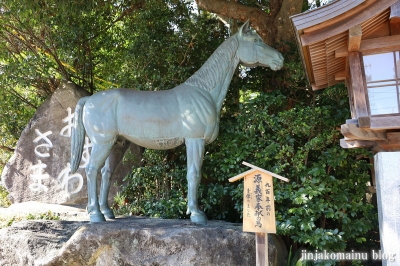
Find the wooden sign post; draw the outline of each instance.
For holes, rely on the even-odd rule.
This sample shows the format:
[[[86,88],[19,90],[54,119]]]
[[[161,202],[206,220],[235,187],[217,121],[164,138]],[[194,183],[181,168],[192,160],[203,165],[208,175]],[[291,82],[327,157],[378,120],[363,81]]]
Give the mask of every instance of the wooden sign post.
[[[252,169],[229,179],[230,183],[238,180],[244,178],[243,213],[243,232],[256,232],[256,266],[268,266],[268,233],[276,233],[275,213],[274,202],[273,180],[272,177],[275,177],[287,182],[289,181],[288,179],[245,162],[243,164],[252,168]]]

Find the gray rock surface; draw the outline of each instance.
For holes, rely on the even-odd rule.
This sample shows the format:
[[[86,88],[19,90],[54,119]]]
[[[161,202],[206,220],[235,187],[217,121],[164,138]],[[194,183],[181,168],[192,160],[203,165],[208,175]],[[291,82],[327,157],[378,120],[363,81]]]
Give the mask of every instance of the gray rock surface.
[[[86,211],[86,205],[76,206],[78,205],[63,205],[42,203],[33,201],[26,202],[13,204],[7,208],[0,207],[0,220],[8,222],[10,219],[17,218],[23,218],[29,215],[33,215],[38,216],[38,215],[50,212],[55,216],[59,216],[61,220],[82,221],[89,221],[89,216]]]
[[[208,226],[198,226],[184,220],[174,220],[152,219],[140,217],[124,217],[102,223],[92,224],[82,221],[27,221],[16,223],[11,226],[0,230],[0,265],[66,265],[70,266],[79,265],[99,265],[103,266],[114,265],[211,265],[220,266],[224,265],[235,266],[255,265],[255,244],[254,233],[243,233],[241,224],[234,224],[218,221],[210,221]],[[274,235],[269,235],[269,256],[274,265],[285,265],[287,252],[280,238]]]
[[[86,176],[84,171],[85,163],[90,155],[91,146],[88,138],[81,163],[81,167],[75,175],[70,173],[68,164],[70,160],[70,133],[75,105],[80,98],[90,94],[72,82],[62,82],[59,87],[37,110],[35,114],[23,131],[19,140],[14,154],[2,172],[2,182],[9,192],[10,200],[14,203],[30,201],[38,201],[46,203],[69,204],[87,204],[87,197]],[[140,147],[131,144],[130,152],[138,158],[132,156],[117,168],[112,181],[112,185],[110,190],[109,199],[112,200],[125,176],[136,162],[140,162]]]

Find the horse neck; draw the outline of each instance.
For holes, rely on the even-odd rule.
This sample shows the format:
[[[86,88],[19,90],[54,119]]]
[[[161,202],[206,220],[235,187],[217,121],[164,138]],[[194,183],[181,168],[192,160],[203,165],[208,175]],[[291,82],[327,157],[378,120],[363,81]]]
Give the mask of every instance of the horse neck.
[[[235,70],[239,62],[239,59],[237,55],[238,44],[237,35],[235,34],[220,45],[199,70],[187,80],[184,83],[190,85],[209,91],[216,105],[219,114],[230,83]]]

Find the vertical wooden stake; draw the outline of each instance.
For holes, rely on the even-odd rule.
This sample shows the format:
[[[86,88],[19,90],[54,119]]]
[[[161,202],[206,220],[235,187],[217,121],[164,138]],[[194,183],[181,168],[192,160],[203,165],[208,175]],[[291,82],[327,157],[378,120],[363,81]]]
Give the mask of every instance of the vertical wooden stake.
[[[255,235],[256,241],[256,266],[268,266],[268,234],[266,233],[257,233],[256,231]]]

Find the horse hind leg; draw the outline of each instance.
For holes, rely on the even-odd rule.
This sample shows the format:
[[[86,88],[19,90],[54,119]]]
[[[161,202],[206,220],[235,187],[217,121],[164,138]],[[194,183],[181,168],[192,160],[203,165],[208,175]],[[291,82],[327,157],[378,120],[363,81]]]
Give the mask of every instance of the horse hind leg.
[[[93,144],[91,155],[89,162],[86,167],[87,182],[88,198],[88,211],[90,218],[90,222],[100,222],[105,221],[104,216],[100,210],[98,198],[97,193],[97,176],[99,172],[100,166],[104,163],[110,152],[113,144]]]
[[[123,158],[125,153],[131,143],[125,140],[118,141],[113,146],[109,156],[106,161],[104,166],[101,171],[102,177],[100,192],[99,205],[100,203],[100,209],[104,216],[109,219],[114,219],[115,217],[114,213],[110,208],[108,204],[108,198],[110,186],[110,180],[113,173]]]

